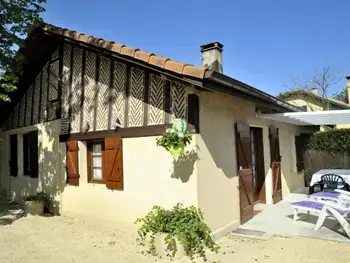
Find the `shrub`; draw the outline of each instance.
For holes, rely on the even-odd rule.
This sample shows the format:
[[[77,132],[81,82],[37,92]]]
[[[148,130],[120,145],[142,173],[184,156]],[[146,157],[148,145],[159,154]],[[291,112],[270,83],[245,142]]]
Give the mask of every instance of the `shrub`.
[[[311,136],[308,143],[307,148],[312,149],[326,151],[333,153],[345,152],[349,152],[350,150],[350,129],[332,129],[330,130],[329,130],[317,132]]]
[[[155,235],[159,233],[167,234],[164,240],[167,247],[167,256],[171,258],[175,257],[175,237],[183,246],[187,255],[193,261],[195,254],[206,260],[205,248],[209,248],[211,251],[218,252],[219,246],[211,239],[211,231],[204,221],[202,212],[194,206],[184,207],[180,202],[170,210],[167,210],[159,206],[155,206],[150,210],[145,217],[137,219],[136,223],[140,223],[142,224],[138,232],[139,237],[137,240],[139,244],[146,247],[146,252],[154,254],[156,253],[155,240]]]

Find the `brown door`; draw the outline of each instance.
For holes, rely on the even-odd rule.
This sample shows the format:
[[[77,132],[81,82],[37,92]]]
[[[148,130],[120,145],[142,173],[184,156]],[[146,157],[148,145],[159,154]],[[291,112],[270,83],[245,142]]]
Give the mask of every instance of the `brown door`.
[[[253,183],[253,197],[254,203],[259,202],[264,204],[266,203],[265,186],[265,173],[263,140],[263,133],[262,128],[250,127],[251,133],[251,141],[252,161]]]
[[[250,132],[249,125],[241,123],[236,123],[236,142],[237,158],[237,162],[239,182],[240,204],[240,215],[242,224],[253,218],[253,188],[252,181],[253,183],[252,170],[252,162]]]
[[[282,196],[281,177],[281,159],[279,145],[279,138],[278,129],[275,127],[270,127],[269,131],[270,143],[271,162],[272,176],[272,185],[273,193],[272,197],[273,199],[273,203],[275,204],[282,200]]]

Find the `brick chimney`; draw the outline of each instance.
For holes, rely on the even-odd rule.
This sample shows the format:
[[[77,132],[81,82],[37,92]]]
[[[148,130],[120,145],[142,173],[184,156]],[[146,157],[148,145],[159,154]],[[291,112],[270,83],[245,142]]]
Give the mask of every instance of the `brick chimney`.
[[[349,75],[347,76],[346,77],[346,82],[347,96],[348,102],[350,105],[350,75]]]
[[[208,44],[200,46],[201,50],[202,56],[202,65],[210,70],[213,70],[218,72],[223,73],[223,61],[222,56],[223,46],[221,43],[217,42],[213,42]]]

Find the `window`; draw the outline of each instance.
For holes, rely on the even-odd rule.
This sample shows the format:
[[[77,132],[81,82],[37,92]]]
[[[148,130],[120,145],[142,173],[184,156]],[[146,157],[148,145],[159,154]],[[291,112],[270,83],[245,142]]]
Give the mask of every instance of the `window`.
[[[123,169],[122,146],[122,138],[118,137],[111,137],[109,138],[105,138],[104,141],[93,141],[87,143],[87,154],[88,176],[88,182],[105,184],[108,189],[117,190],[123,190]]]
[[[24,175],[36,178],[38,177],[38,132],[36,131],[32,131],[32,132],[25,134],[23,134],[23,169]]]
[[[103,151],[104,146],[103,142],[91,142],[89,143],[88,144],[88,176],[89,182],[104,182],[103,169]]]

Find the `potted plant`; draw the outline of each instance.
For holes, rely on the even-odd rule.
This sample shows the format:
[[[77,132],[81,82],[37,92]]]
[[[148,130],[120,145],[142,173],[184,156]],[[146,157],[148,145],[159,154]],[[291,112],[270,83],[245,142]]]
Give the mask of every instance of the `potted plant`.
[[[48,195],[42,192],[39,192],[34,195],[30,195],[25,197],[24,199],[25,203],[25,210],[27,214],[36,215],[43,215],[44,213],[44,209],[45,207],[49,207],[49,199]]]
[[[165,133],[159,138],[156,139],[157,143],[158,146],[162,146],[163,147],[173,155],[173,157],[177,157],[181,155],[184,151],[185,146],[191,142],[192,138],[192,133],[187,130],[187,124],[185,120],[179,119],[175,119],[171,129],[167,129]]]
[[[205,249],[207,248],[214,252],[218,252],[219,247],[213,240],[211,236],[211,230],[203,220],[203,215],[200,210],[193,206],[185,207],[180,203],[168,210],[159,206],[153,206],[150,212],[147,213],[145,217],[137,219],[135,223],[142,224],[138,231],[139,238],[136,241],[147,249],[144,252],[154,255],[171,257],[172,258],[186,255],[193,261],[196,255],[201,257],[206,261],[206,256]]]

